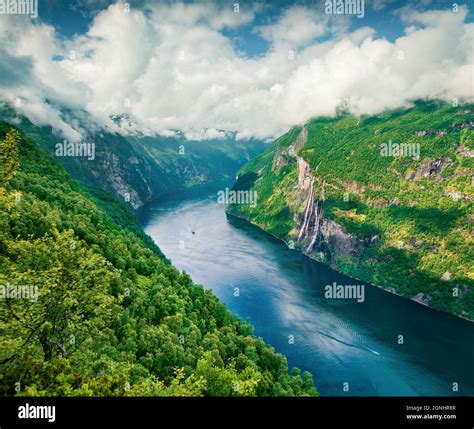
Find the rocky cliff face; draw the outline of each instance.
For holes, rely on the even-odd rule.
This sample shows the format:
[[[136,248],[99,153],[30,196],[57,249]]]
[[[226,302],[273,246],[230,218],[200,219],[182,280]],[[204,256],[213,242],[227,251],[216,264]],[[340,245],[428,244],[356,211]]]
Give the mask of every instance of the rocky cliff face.
[[[419,103],[410,109],[361,118],[342,116],[335,118],[315,118],[302,127],[294,127],[278,139],[261,155],[252,160],[239,171],[235,189],[248,189],[258,193],[258,206],[230,205],[228,212],[248,220],[306,254],[344,273],[409,298],[472,320],[474,316],[474,275],[472,268],[472,216],[474,196],[474,138],[472,110],[439,103]],[[391,152],[381,150],[389,145]]]
[[[223,141],[192,142],[177,139],[156,137],[130,137],[104,132],[86,135],[83,141],[94,145],[94,159],[78,156],[62,156],[56,158],[73,177],[88,187],[102,190],[117,196],[134,208],[138,208],[151,201],[187,189],[218,184],[233,179],[238,169],[253,156],[263,151],[265,145],[258,141],[243,142]],[[13,118],[16,124],[29,136],[51,155],[55,156],[55,146],[63,140],[52,132],[51,127],[37,127],[25,118]],[[7,122],[11,112],[4,111],[3,116]]]
[[[335,256],[350,257],[355,258],[360,248],[364,244],[355,237],[345,232],[341,225],[333,220],[324,217],[324,181],[312,172],[309,164],[297,153],[306,143],[308,129],[304,126],[294,144],[290,150],[296,160],[297,176],[297,182],[294,187],[294,195],[293,202],[290,207],[297,226],[291,237],[301,248],[304,253],[319,260],[324,260],[328,262],[334,267],[337,265]]]

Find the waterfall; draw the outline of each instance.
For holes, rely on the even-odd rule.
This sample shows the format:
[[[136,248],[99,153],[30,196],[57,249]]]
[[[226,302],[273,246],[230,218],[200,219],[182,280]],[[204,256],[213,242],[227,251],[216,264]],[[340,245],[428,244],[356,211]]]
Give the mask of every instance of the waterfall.
[[[318,236],[319,231],[319,227],[320,217],[322,215],[322,205],[321,203],[321,208],[319,211],[318,209],[319,205],[317,201],[315,207],[315,219],[314,228],[315,230],[311,241],[309,245],[306,250],[307,252],[311,252],[314,245]]]
[[[298,237],[299,242],[304,232],[307,232],[307,229],[309,221],[310,220],[313,209],[313,190],[314,178],[311,178],[311,183],[309,189],[309,195],[305,209],[304,213],[304,217],[303,224],[300,230]]]

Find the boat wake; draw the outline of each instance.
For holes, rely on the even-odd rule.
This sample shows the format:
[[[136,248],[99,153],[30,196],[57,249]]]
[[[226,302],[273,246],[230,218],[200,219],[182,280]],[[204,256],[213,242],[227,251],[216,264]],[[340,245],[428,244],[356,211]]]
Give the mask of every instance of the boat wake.
[[[365,346],[358,344],[356,344],[350,343],[318,330],[317,333],[331,339],[347,346],[367,351],[375,355],[380,356],[380,353]]]

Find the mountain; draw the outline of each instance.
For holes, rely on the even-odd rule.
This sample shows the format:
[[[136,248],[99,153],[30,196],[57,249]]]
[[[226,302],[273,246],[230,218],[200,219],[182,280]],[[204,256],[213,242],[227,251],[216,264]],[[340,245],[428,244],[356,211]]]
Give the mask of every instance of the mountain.
[[[419,101],[411,108],[385,112],[378,115],[357,118],[343,112],[334,118],[316,118],[299,127],[295,127],[274,142],[268,149],[241,168],[233,189],[237,198],[227,207],[228,213],[246,219],[313,258],[329,265],[338,271],[440,310],[474,320],[474,188],[474,105],[454,106],[441,103]],[[238,200],[239,192],[242,197],[250,192],[255,193],[258,204],[247,204]]]
[[[92,195],[67,173],[59,163],[42,149],[45,142],[4,122],[0,122],[0,310],[0,395],[49,396],[169,396],[242,396],[315,395],[311,374],[294,369],[289,375],[286,358],[253,334],[253,328],[232,315],[211,292],[192,282],[190,277],[174,268],[137,224],[129,206],[107,194]]]
[[[32,139],[49,154],[55,157],[72,176],[88,188],[93,188],[108,192],[124,200],[135,208],[139,208],[148,202],[189,189],[232,182],[238,169],[254,156],[263,151],[266,146],[262,141],[255,140],[245,141],[236,141],[232,139],[197,141],[190,141],[182,137],[172,137],[126,136],[86,125],[88,119],[74,117],[71,121],[75,122],[77,127],[82,129],[84,134],[81,144],[90,145],[91,151],[82,153],[75,153],[83,156],[68,156],[67,145],[72,146],[71,142],[65,143],[53,130],[51,126],[36,126],[23,116],[18,116],[12,109],[5,107],[0,110],[1,116],[5,121],[16,124],[26,136]]]

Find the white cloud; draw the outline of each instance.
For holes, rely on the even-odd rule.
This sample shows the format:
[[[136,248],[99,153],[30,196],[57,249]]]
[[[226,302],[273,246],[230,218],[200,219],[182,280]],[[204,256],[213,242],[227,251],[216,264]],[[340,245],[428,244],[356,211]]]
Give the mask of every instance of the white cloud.
[[[279,47],[287,48],[297,48],[310,42],[316,38],[325,34],[328,28],[329,15],[319,13],[314,9],[310,9],[300,6],[296,6],[286,10],[276,24],[255,27],[255,31],[261,34],[263,38],[271,42],[277,50]]]
[[[20,109],[37,123],[49,123],[70,139],[78,138],[79,129],[59,111],[64,108],[87,112],[94,123],[89,126],[107,127],[118,132],[169,135],[179,132],[192,139],[226,138],[232,132],[239,138],[274,138],[291,126],[318,115],[333,115],[344,98],[348,99],[351,111],[357,114],[376,113],[388,108],[406,106],[415,98],[472,99],[472,55],[473,24],[464,22],[468,11],[464,6],[456,13],[449,11],[420,12],[404,8],[401,17],[408,27],[404,35],[393,42],[376,37],[373,29],[365,26],[349,34],[347,19],[333,23],[324,15],[299,7],[287,9],[276,23],[253,29],[272,43],[269,53],[257,58],[242,57],[221,31],[226,28],[250,24],[256,10],[242,10],[236,14],[231,4],[218,8],[214,3],[154,5],[146,14],[139,10],[124,11],[123,5],[113,5],[96,15],[87,33],[69,40],[60,39],[51,26],[41,24],[35,25],[9,17],[0,20],[0,40],[6,53],[0,60],[0,71],[9,70],[10,78],[0,82],[1,97],[13,100],[20,96],[24,101]],[[18,80],[17,86],[11,84],[16,75],[3,64],[14,61],[31,78]],[[110,118],[122,114],[121,127]],[[51,60],[57,53],[65,56],[63,61]]]

